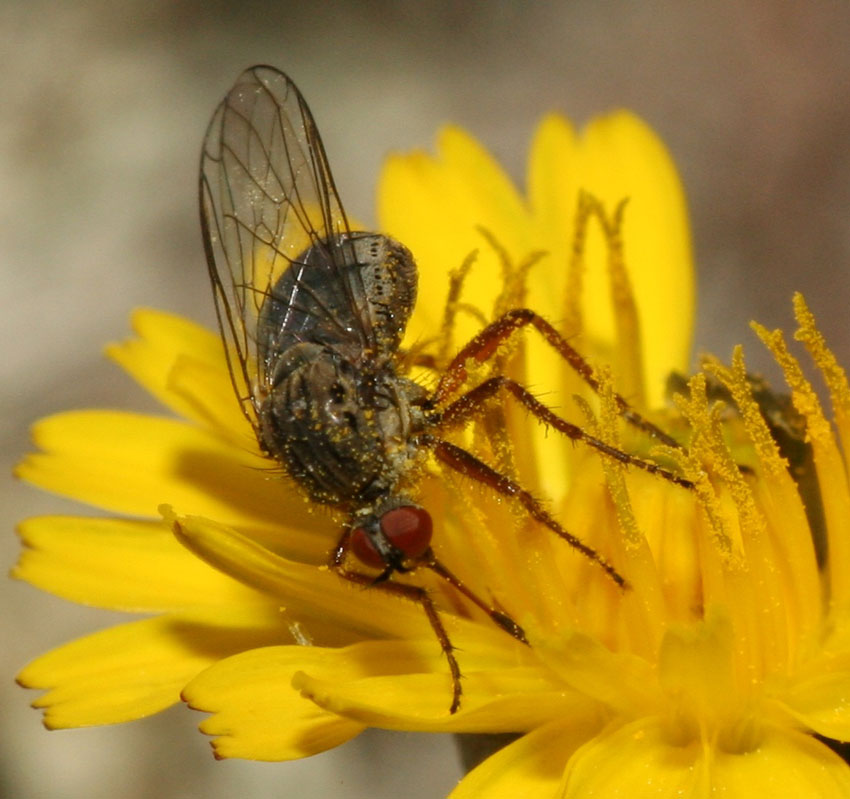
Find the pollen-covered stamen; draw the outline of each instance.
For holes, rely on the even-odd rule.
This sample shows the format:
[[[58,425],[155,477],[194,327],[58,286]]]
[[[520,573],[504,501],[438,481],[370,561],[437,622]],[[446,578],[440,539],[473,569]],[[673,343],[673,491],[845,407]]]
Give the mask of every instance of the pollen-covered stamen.
[[[403,554],[405,558],[416,561],[421,558],[429,549],[432,536],[433,526],[430,514],[423,508],[412,505],[404,505],[388,510],[380,516],[379,529],[371,533],[365,526],[358,527],[353,530],[350,541],[351,550],[362,563],[373,568],[385,568],[388,564],[387,555],[381,553],[380,549],[385,548],[388,554],[394,550]],[[375,540],[378,535],[383,535],[385,547]]]

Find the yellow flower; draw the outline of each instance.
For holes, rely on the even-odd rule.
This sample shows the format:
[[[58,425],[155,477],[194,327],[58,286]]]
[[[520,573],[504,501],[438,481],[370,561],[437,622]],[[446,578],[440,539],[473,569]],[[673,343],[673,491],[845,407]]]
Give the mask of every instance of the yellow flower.
[[[37,702],[51,728],[123,721],[156,712],[180,699],[213,714],[202,723],[219,756],[279,760],[308,756],[341,743],[368,726],[425,731],[522,734],[467,775],[452,797],[728,796],[848,796],[850,768],[813,735],[850,740],[850,648],[847,463],[850,390],[800,297],[796,299],[799,333],[830,388],[838,439],[780,334],[758,330],[787,375],[795,407],[754,388],[739,351],[728,368],[710,360],[668,411],[661,411],[668,373],[687,369],[692,312],[689,237],[682,193],[672,163],[652,133],[632,115],[620,113],[594,121],[579,137],[559,116],[543,120],[532,148],[525,199],[478,144],[456,128],[442,131],[436,158],[420,154],[390,158],[381,182],[381,225],[418,255],[421,295],[404,347],[443,358],[500,312],[523,304],[542,313],[599,368],[599,398],[533,334],[497,355],[494,366],[518,378],[558,413],[624,450],[657,456],[694,483],[691,489],[608,459],[541,426],[522,409],[493,410],[461,434],[464,443],[543,497],[564,526],[609,559],[630,586],[621,590],[601,569],[514,507],[448,470],[428,469],[419,498],[434,516],[436,553],[469,587],[509,613],[527,631],[528,647],[507,634],[430,572],[399,577],[432,590],[463,672],[461,709],[450,715],[451,681],[437,642],[420,607],[373,590],[353,588],[323,567],[337,526],[268,467],[233,396],[218,336],[184,320],[148,310],[134,315],[135,338],[108,353],[180,418],[97,411],[65,413],[36,424],[33,438],[42,451],[23,460],[17,474],[39,486],[120,514],[115,518],[38,517],[20,525],[26,546],[15,575],[74,602],[155,615],[64,645],[27,666],[18,679],[26,686],[48,690]],[[687,449],[664,447],[619,421],[612,386],[654,421],[688,441]],[[774,442],[783,424],[804,454],[787,468]],[[820,517],[799,499],[804,478],[818,491]]]

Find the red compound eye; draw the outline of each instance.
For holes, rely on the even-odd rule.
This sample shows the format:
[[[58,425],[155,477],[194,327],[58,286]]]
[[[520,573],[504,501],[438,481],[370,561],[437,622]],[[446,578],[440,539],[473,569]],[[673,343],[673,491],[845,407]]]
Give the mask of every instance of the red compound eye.
[[[432,521],[429,513],[423,508],[412,506],[402,506],[384,513],[381,519],[381,529],[393,545],[411,559],[420,558],[429,548],[432,535]]]
[[[429,549],[433,527],[430,515],[425,509],[414,506],[401,506],[385,512],[380,519],[381,530],[391,544],[408,558],[415,560],[420,557]],[[350,546],[353,553],[362,563],[375,568],[383,568],[387,565],[373,545],[364,528],[356,528],[351,535]]]
[[[382,569],[386,565],[380,555],[374,547],[369,537],[364,528],[360,527],[353,530],[350,540],[350,549],[360,562],[368,566],[378,569]]]

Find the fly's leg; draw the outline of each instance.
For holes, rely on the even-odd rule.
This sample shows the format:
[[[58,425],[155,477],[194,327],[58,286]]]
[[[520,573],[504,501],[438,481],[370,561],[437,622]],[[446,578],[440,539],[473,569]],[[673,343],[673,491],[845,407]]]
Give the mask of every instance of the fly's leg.
[[[593,447],[605,455],[624,464],[642,469],[686,488],[693,488],[692,482],[652,462],[624,452],[585,432],[582,428],[563,419],[549,409],[520,384],[504,376],[497,376],[487,380],[454,401],[443,411],[435,415],[434,420],[435,425],[441,428],[459,427],[475,416],[486,403],[504,389],[512,395],[539,420],[571,438]]]
[[[331,553],[328,562],[329,568],[342,578],[359,585],[376,589],[391,595],[411,600],[421,605],[447,659],[452,682],[452,700],[448,711],[453,714],[459,709],[462,692],[460,667],[454,654],[454,649],[434,603],[424,588],[412,585],[397,583],[387,580],[377,582],[374,576],[346,568],[345,561],[350,546],[351,530],[346,530]]]
[[[487,614],[494,623],[524,644],[528,644],[524,631],[520,625],[504,612],[493,607],[482,600],[434,556],[433,551],[429,549],[422,557],[421,564],[445,580],[459,592]]]
[[[472,359],[482,363],[491,358],[502,344],[516,332],[529,325],[538,331],[547,343],[555,349],[590,388],[598,393],[600,387],[588,362],[555,328],[536,312],[524,307],[510,311],[488,325],[465,345],[451,362],[443,374],[431,399],[435,407],[457,392],[467,377],[466,363]],[[678,442],[631,407],[626,399],[615,393],[614,400],[620,414],[627,422],[657,440],[671,447],[680,448]]]
[[[431,449],[436,457],[448,466],[461,474],[488,486],[501,495],[518,500],[531,517],[551,530],[591,561],[595,563],[620,587],[625,589],[629,587],[624,577],[600,554],[564,528],[529,491],[507,476],[497,471],[470,453],[458,446],[426,433],[418,438],[419,443]]]

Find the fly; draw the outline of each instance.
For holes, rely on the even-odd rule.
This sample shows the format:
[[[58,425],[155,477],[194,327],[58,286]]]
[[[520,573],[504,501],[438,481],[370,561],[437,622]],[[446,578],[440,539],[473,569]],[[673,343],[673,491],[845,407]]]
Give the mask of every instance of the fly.
[[[203,238],[218,318],[235,392],[263,452],[276,461],[313,501],[341,510],[348,520],[329,558],[329,566],[344,579],[420,603],[446,655],[452,679],[451,713],[460,707],[460,669],[435,603],[423,587],[391,580],[393,575],[425,567],[440,576],[514,638],[527,644],[523,630],[508,614],[479,597],[436,558],[431,545],[433,518],[415,499],[417,476],[427,456],[519,503],[526,512],[596,564],[618,585],[626,581],[601,555],[568,531],[524,487],[443,436],[472,422],[495,396],[509,394],[544,423],[613,457],[689,487],[689,482],[654,464],[615,449],[554,414],[521,385],[502,375],[464,391],[469,360],[488,361],[503,342],[526,325],[535,328],[593,388],[597,387],[588,363],[546,321],[529,309],[514,309],[485,327],[452,360],[431,392],[399,372],[399,347],[416,299],[418,274],[413,256],[404,245],[385,235],[351,229],[336,190],[320,136],[305,100],[288,76],[266,65],[246,69],[217,109],[205,135],[200,168],[200,204]],[[660,440],[672,441],[617,397],[623,417]],[[378,576],[349,565],[350,553]]]

